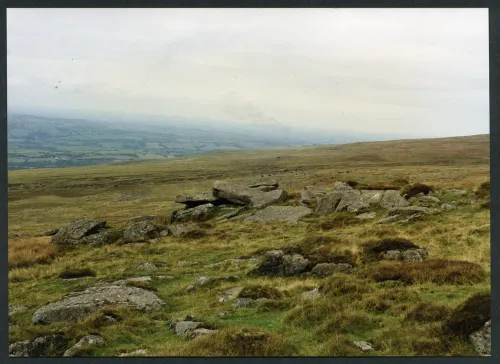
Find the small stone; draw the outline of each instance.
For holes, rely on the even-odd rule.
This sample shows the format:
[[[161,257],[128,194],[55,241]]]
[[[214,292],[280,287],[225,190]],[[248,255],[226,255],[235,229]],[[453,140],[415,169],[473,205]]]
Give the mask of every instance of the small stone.
[[[363,351],[373,351],[374,349],[370,343],[362,341],[354,341],[353,344],[357,347]]]
[[[304,299],[309,300],[313,300],[317,299],[322,296],[321,295],[319,292],[318,288],[314,288],[313,290],[305,292],[303,292],[301,296],[303,300]]]
[[[227,311],[221,311],[223,312],[219,312],[218,315],[219,317],[223,318],[228,316],[229,314],[229,312]]]
[[[239,298],[234,301],[232,306],[235,308],[249,307],[255,304],[256,303],[254,299],[250,298]]]
[[[366,219],[372,219],[376,217],[376,212],[366,212],[368,213],[363,213],[354,217],[357,219],[365,220]]]
[[[196,286],[194,285],[188,285],[190,286],[186,287],[186,292],[190,293],[195,291],[196,290]]]
[[[136,269],[143,270],[157,270],[158,268],[154,263],[148,262],[137,266],[136,265]]]
[[[441,205],[441,209],[446,211],[447,210],[456,210],[457,207],[455,205],[451,204],[450,204],[444,203],[446,204]]]

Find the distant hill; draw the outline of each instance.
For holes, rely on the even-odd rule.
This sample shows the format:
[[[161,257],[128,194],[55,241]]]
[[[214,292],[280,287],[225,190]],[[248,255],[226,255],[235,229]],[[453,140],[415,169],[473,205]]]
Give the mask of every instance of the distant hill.
[[[12,113],[8,115],[8,170],[96,165],[118,162],[181,157],[189,155],[195,155],[218,150],[231,150],[264,149],[279,147],[296,147],[323,144],[337,144],[360,141],[377,140],[376,136],[370,134],[340,133],[335,132],[325,133],[303,130],[294,130],[284,126],[240,125],[223,124],[212,125],[206,122],[167,118],[155,120],[148,117],[118,121],[99,121],[58,117],[38,116]]]

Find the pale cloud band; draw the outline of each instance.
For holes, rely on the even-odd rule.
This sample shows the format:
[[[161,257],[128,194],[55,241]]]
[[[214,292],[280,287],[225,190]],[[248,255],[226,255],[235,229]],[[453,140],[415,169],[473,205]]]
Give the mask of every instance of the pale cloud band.
[[[299,125],[320,129],[406,133],[418,131],[421,136],[466,135],[489,132],[488,51],[488,9],[7,9],[8,63],[8,104],[11,109],[35,108],[69,109],[132,113],[175,115],[200,119],[287,126]]]

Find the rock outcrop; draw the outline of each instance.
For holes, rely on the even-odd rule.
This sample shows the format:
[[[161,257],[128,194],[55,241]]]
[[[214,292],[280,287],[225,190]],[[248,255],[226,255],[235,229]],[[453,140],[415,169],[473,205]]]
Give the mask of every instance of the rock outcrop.
[[[59,245],[66,245],[84,243],[86,242],[82,239],[90,235],[95,234],[105,227],[107,221],[103,221],[87,218],[81,218],[72,221],[68,225],[61,227],[57,233],[53,235],[52,242]]]
[[[148,290],[129,286],[120,282],[100,285],[88,288],[82,291],[73,293],[57,301],[41,307],[33,314],[32,321],[35,324],[72,321],[81,319],[103,308],[110,306],[117,306],[130,307],[141,311],[150,312],[161,309],[165,304],[156,294]]]

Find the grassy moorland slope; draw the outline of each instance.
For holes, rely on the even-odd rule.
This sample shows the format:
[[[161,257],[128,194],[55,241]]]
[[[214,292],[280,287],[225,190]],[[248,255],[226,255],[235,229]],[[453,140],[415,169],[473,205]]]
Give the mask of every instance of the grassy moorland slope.
[[[63,332],[74,344],[83,334],[98,333],[106,339],[106,346],[87,350],[84,355],[112,355],[144,348],[150,356],[188,355],[366,355],[351,345],[353,340],[370,341],[377,349],[368,355],[475,355],[471,345],[460,337],[443,340],[440,329],[448,314],[473,294],[489,290],[490,251],[489,210],[466,202],[475,198],[472,189],[489,179],[489,135],[471,137],[381,142],[264,151],[220,152],[173,160],[73,168],[14,171],[9,173],[9,257],[9,304],[26,306],[26,310],[12,315],[11,320],[16,326],[10,330],[10,342],[31,339],[42,333]],[[182,206],[174,202],[176,194],[209,191],[215,180],[246,181],[271,177],[292,196],[287,204],[298,204],[296,192],[309,185],[331,187],[335,181],[355,180],[368,185],[384,184],[398,178],[429,184],[440,190],[459,188],[468,190],[468,196],[441,195],[442,201],[456,201],[458,208],[408,224],[377,225],[372,222],[340,223],[335,214],[306,219],[309,226],[235,221],[213,224],[213,234],[197,239],[182,239],[169,236],[154,244],[114,245],[93,248],[85,246],[69,251],[59,251],[52,245],[50,237],[36,236],[80,217],[103,219],[113,228],[123,228],[130,217],[156,214],[168,216]],[[302,244],[317,244],[356,257],[365,241],[393,237],[405,238],[428,250],[431,259],[471,262],[485,271],[484,277],[465,270],[456,262],[456,273],[449,275],[432,264],[409,285],[393,287],[376,282],[377,268],[360,266],[352,274],[326,278],[302,277],[254,277],[246,274],[254,265],[228,262],[215,266],[206,266],[231,258],[258,256],[259,252]],[[162,311],[149,315],[121,309],[113,313],[121,319],[114,323],[103,323],[97,314],[75,324],[32,325],[31,316],[36,309],[77,289],[93,285],[99,281],[152,274],[137,270],[136,265],[152,261],[160,267],[153,275],[172,275],[172,279],[152,279],[151,288],[167,303]],[[232,286],[272,286],[280,292],[281,298],[258,306],[233,310],[230,303],[218,301],[224,290]],[[170,318],[193,315],[220,329],[218,335],[188,342],[174,335],[166,324]],[[237,275],[241,279],[236,283],[226,282],[187,294],[185,289],[197,276]],[[270,336],[250,353],[235,333],[241,326],[262,331]],[[89,268],[96,275],[71,281],[58,278],[62,270],[76,267]],[[301,300],[301,293],[320,287],[322,298],[310,302]],[[317,236],[328,237],[323,243],[317,243]],[[414,313],[428,311],[428,318]],[[218,315],[222,311],[230,312],[225,318]]]

